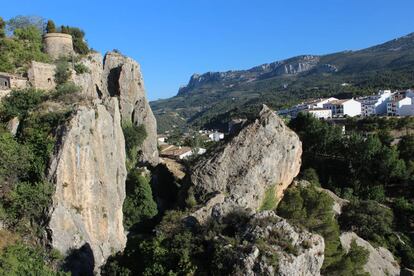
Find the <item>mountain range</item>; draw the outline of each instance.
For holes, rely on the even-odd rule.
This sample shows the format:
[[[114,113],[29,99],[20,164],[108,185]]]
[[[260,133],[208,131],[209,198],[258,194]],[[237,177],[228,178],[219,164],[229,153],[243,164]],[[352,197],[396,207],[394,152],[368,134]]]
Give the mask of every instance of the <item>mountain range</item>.
[[[154,101],[150,103],[158,122],[158,131],[162,132],[176,128],[180,129],[190,127],[224,128],[232,117],[247,117],[251,114],[256,113],[258,107],[264,103],[275,109],[281,108],[295,104],[306,99],[329,96],[344,97],[364,95],[373,93],[379,89],[402,89],[414,86],[414,32],[405,36],[365,49],[354,51],[345,51],[324,55],[302,55],[284,60],[260,65],[247,70],[238,70],[223,72],[210,72],[202,74],[194,74],[187,85],[180,88],[176,96],[168,99]]]

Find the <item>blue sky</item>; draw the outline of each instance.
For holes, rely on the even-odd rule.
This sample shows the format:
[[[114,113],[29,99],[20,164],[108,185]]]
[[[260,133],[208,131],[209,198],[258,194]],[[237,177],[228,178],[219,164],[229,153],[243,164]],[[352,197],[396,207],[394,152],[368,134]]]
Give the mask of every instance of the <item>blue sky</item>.
[[[86,33],[90,46],[103,53],[109,50],[118,49],[123,53],[134,58],[141,64],[148,96],[152,100],[169,97],[175,95],[180,85],[186,84],[193,73],[203,73],[209,71],[222,71],[234,69],[246,69],[260,64],[274,61],[302,54],[322,54],[345,50],[356,50],[380,43],[409,33],[414,31],[414,23],[412,16],[414,1],[410,0],[272,0],[122,0],[115,1],[79,0],[62,1],[49,0],[1,0],[1,10],[0,15],[7,19],[17,15],[38,15],[55,21],[57,25],[63,24],[81,27]]]

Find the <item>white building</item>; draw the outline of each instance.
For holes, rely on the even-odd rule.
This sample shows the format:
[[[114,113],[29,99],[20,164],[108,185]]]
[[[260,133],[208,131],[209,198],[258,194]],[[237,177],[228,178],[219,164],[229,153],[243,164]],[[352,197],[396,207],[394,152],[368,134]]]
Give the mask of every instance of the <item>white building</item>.
[[[223,139],[224,139],[224,133],[218,132],[216,131],[212,133],[207,136],[209,137],[211,141],[217,142]]]
[[[402,98],[396,97],[394,100],[390,101],[387,105],[387,115],[390,116],[410,116],[414,115],[414,111],[413,100],[412,98],[406,97]]]
[[[326,98],[314,100],[306,102],[299,104],[287,109],[280,110],[276,113],[279,115],[289,116],[293,118],[297,116],[297,114],[303,111],[308,110],[322,108],[324,108],[324,104],[325,104],[338,99],[331,97],[330,98]]]
[[[331,101],[323,105],[323,107],[331,110],[333,118],[334,117],[340,117],[347,116],[352,117],[356,116],[361,115],[361,103],[353,99],[344,99],[342,100],[337,100]]]
[[[332,112],[330,109],[324,108],[316,108],[312,109],[302,111],[310,114],[316,118],[321,119],[325,119],[332,118]]]
[[[364,116],[380,115],[384,115],[387,114],[387,104],[390,100],[392,93],[390,90],[380,90],[377,95],[373,95],[365,97],[359,98],[358,101],[361,102],[361,114]]]

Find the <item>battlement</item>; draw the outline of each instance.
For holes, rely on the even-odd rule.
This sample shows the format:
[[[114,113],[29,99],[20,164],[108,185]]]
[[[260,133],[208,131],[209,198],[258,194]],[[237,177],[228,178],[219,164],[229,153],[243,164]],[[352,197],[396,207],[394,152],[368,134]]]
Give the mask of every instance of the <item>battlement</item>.
[[[73,46],[73,40],[71,35],[69,34],[57,33],[48,33],[43,36],[43,41],[44,51],[50,56],[54,59],[57,59],[62,56],[70,56],[74,53]]]

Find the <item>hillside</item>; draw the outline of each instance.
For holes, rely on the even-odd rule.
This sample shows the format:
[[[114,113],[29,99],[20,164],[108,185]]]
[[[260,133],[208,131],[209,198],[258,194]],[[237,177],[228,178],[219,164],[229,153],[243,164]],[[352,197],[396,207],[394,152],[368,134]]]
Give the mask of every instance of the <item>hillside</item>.
[[[335,95],[339,97],[347,95],[360,95],[371,93],[380,88],[387,88],[396,89],[414,86],[414,32],[408,35],[382,44],[358,51],[345,51],[321,56],[305,55],[254,67],[250,69],[224,72],[209,72],[201,75],[194,74],[187,85],[180,88],[177,95],[168,99],[155,101],[150,103],[159,124],[159,132],[169,129],[173,126],[182,127],[194,125],[199,126],[221,127],[231,116],[248,116],[253,111],[257,112],[257,107],[264,103],[276,109],[296,103],[308,98]]]

